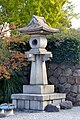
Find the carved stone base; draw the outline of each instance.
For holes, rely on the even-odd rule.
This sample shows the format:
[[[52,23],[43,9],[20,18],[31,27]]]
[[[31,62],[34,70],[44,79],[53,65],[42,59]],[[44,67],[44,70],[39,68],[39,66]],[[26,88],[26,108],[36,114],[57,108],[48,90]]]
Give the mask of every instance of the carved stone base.
[[[54,103],[52,104],[57,105],[63,101],[65,101],[66,94],[65,96],[65,94],[57,93],[53,93],[51,94],[14,94],[11,96],[13,104],[14,104],[16,109],[19,109],[24,110],[22,109],[27,110],[32,110],[43,111],[46,106],[51,103]]]
[[[48,93],[46,94],[50,93],[54,93],[54,85],[23,85],[23,93],[32,94],[43,94]]]

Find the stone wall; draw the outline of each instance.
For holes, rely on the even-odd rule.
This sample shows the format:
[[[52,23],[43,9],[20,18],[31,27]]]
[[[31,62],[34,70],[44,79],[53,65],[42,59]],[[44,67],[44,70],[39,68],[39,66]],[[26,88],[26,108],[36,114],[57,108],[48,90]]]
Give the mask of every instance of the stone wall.
[[[70,100],[72,101],[74,105],[80,105],[80,65],[71,66],[69,65],[63,65],[61,64],[59,65],[51,63],[49,63],[47,64],[47,68],[48,78],[49,84],[54,84],[55,86],[55,92],[66,93],[66,99]],[[23,78],[25,82],[25,84],[29,84],[30,76],[30,65],[26,68],[22,69],[22,72]]]
[[[50,84],[54,84],[55,86],[55,92],[66,93],[66,99],[67,99],[72,101],[74,105],[80,105],[80,65],[71,66],[69,65],[61,65],[51,64],[51,63],[47,65],[48,77],[49,82]]]

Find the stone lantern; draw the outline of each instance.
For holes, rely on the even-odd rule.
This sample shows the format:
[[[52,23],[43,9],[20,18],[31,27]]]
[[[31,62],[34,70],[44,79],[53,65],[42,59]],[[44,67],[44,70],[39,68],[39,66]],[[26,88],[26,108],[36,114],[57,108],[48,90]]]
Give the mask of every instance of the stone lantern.
[[[45,61],[47,61],[52,57],[52,53],[47,51],[45,48],[47,46],[47,42],[46,35],[53,33],[59,32],[57,31],[59,30],[50,27],[47,25],[45,19],[44,21],[44,17],[41,17],[33,15],[33,16],[29,24],[23,28],[20,29],[21,34],[22,33],[26,33],[30,35],[31,36],[30,39],[29,43],[31,48],[28,52],[25,52],[25,57],[28,58],[28,61],[31,61],[31,68],[30,81],[30,85],[23,85],[23,93],[21,94],[13,94],[12,97],[13,104],[14,104],[16,108],[20,109],[35,110],[44,110],[45,106],[50,103],[57,104],[60,102],[65,100],[65,94],[58,93],[54,93],[54,85],[48,85],[47,75],[46,70],[46,66]]]

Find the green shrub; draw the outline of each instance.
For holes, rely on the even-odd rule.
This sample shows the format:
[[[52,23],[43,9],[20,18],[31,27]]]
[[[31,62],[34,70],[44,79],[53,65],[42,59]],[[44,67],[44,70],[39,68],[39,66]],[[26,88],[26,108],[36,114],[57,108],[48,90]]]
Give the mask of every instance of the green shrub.
[[[14,93],[22,92],[22,86],[24,83],[23,79],[20,79],[23,77],[19,75],[18,72],[21,72],[19,71],[23,68],[21,67],[27,66],[27,58],[25,61],[24,54],[21,50],[22,50],[21,47],[21,43],[23,46],[24,42],[23,41],[19,41],[19,39],[17,38],[11,37],[9,38],[1,39],[0,42],[0,103],[6,102],[10,102],[11,98],[11,94]]]
[[[1,82],[0,87],[0,103],[4,103],[7,102],[7,103],[11,102],[11,94],[19,93],[22,92],[22,87],[24,83],[25,82],[21,79],[22,75],[21,77],[17,72],[14,72],[11,76],[11,78],[10,79],[6,79],[4,78],[0,80],[0,84]]]
[[[63,33],[57,33],[51,36],[48,36],[48,42],[47,49],[52,52],[53,55],[52,62],[58,64],[62,63],[67,64],[79,64],[80,62],[80,31],[74,30],[70,30],[72,31],[69,31],[66,33],[61,32]]]

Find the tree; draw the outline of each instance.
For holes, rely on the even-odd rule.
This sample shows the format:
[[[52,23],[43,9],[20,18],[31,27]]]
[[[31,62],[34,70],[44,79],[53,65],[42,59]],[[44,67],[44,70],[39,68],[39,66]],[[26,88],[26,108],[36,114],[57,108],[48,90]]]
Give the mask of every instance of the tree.
[[[29,23],[30,20],[33,14],[40,16],[44,16],[44,17],[49,25],[53,27],[60,28],[70,27],[71,24],[70,19],[72,17],[76,14],[73,13],[73,8],[74,8],[68,0],[46,0],[44,3],[44,0],[35,0],[37,1],[33,0],[0,0],[1,9],[0,10],[0,21],[1,23],[6,21],[10,23],[12,25],[23,26]],[[67,9],[63,9],[63,8],[66,3],[67,8],[66,6]],[[72,8],[70,7],[71,5],[72,7]]]

